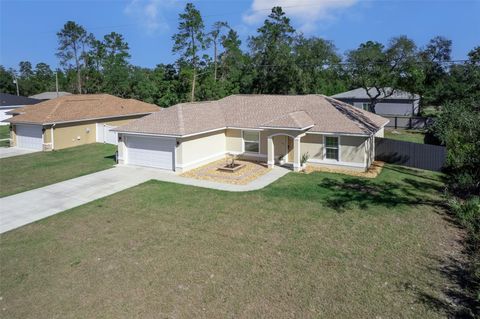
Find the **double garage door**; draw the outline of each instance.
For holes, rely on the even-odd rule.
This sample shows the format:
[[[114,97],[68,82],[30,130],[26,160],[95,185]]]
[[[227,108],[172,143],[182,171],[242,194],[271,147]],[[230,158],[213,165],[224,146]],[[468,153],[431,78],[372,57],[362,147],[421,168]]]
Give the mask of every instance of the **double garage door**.
[[[125,135],[126,159],[127,164],[132,165],[152,167],[170,170],[174,170],[176,142],[174,138],[165,138],[140,136]]]
[[[15,129],[16,135],[16,146],[20,148],[30,149],[42,151],[43,147],[43,142],[42,125],[16,125]]]

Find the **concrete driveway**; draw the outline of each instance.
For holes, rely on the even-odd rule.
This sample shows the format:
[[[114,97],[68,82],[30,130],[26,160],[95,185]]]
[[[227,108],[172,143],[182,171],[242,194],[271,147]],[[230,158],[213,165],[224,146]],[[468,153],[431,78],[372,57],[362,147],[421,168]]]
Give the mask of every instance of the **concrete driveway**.
[[[113,168],[29,191],[6,197],[0,199],[0,234],[89,202],[118,192],[152,179],[168,182],[234,192],[240,192],[258,190],[268,185],[289,172],[286,168],[276,167],[256,180],[246,185],[235,185],[195,179],[179,176],[172,172],[149,168],[118,165]]]
[[[22,155],[32,153],[37,152],[39,152],[35,150],[25,149],[14,147],[0,147],[0,158],[4,158]]]
[[[0,199],[0,234],[66,210],[115,193],[154,178],[155,174],[152,170],[133,167],[116,167],[111,169],[106,170],[36,189],[6,197]],[[167,172],[160,172],[163,174],[170,174]]]

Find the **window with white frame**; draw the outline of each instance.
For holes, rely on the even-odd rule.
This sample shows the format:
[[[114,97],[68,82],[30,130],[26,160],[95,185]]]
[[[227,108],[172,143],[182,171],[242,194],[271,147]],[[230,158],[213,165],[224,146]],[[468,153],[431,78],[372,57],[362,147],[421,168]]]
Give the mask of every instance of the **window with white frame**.
[[[260,132],[256,131],[243,131],[244,151],[250,153],[259,153],[259,149],[260,149],[259,145],[260,137]]]
[[[325,154],[325,158],[329,160],[334,160],[338,161],[339,159],[339,139],[338,137],[326,136],[325,139],[325,150],[326,148]]]
[[[369,111],[370,107],[370,103],[362,103],[361,108],[366,111]]]

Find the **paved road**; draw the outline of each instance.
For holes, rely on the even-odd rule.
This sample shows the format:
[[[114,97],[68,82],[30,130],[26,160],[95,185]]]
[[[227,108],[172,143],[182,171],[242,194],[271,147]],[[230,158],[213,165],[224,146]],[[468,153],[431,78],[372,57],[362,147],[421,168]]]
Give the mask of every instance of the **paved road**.
[[[8,231],[72,208],[126,189],[152,179],[169,182],[234,192],[249,191],[261,189],[289,172],[287,169],[277,167],[247,185],[233,185],[193,179],[179,176],[172,172],[164,171],[156,169],[126,166],[117,166],[117,167],[33,190],[6,197],[0,199],[0,234]]]
[[[0,147],[0,158],[4,158],[22,155],[32,153],[37,152],[39,152],[35,150],[25,149],[14,147]]]

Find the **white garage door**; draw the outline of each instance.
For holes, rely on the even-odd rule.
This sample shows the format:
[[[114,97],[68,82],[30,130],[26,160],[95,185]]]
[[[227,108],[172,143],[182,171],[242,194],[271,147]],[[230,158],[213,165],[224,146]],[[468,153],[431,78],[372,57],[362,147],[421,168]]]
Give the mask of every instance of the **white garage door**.
[[[175,139],[151,137],[137,136],[130,135],[126,137],[127,159],[127,164],[134,165],[152,167],[170,170],[174,170],[174,156],[176,143]]]
[[[16,125],[16,136],[17,147],[21,148],[37,150],[43,150],[42,126],[38,125]]]

